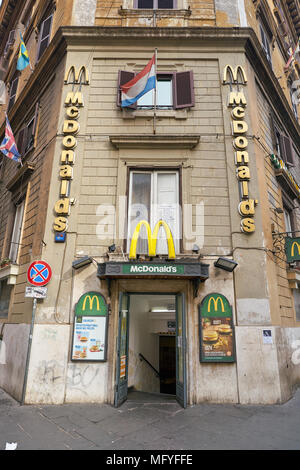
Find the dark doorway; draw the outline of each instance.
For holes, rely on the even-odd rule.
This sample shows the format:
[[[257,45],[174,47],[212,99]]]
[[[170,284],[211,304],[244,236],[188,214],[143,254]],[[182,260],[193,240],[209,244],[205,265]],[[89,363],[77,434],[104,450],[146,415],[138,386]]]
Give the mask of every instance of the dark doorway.
[[[160,393],[171,394],[176,395],[176,357],[175,342],[176,338],[174,334],[174,336],[160,336],[159,341],[159,360],[160,382]]]

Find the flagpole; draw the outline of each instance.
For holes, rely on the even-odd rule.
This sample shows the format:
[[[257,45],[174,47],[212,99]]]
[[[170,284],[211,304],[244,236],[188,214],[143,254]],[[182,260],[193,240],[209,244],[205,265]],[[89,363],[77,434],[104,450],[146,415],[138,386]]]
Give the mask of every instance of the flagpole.
[[[154,109],[153,126],[153,134],[156,134],[156,116],[157,98],[157,48],[155,48],[155,81],[154,98]]]

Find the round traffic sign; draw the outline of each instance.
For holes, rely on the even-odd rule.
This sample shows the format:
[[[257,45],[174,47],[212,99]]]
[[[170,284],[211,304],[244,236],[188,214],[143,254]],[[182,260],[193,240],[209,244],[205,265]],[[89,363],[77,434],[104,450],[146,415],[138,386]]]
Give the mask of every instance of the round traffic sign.
[[[43,261],[34,261],[29,267],[27,273],[27,278],[29,283],[35,286],[43,286],[47,284],[50,280],[52,275],[52,271],[51,268],[48,263],[47,263]]]

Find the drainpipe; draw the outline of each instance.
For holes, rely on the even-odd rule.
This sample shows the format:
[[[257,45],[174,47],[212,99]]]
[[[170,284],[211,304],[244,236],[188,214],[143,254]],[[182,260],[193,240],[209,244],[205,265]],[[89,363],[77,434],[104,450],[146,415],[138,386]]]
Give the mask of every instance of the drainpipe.
[[[30,329],[29,340],[27,354],[25,369],[24,381],[23,386],[21,401],[21,405],[24,405],[25,396],[27,384],[28,376],[28,371],[30,359],[31,350],[33,334],[33,329],[35,320],[35,316],[37,304],[37,299],[35,298],[34,297],[33,302],[32,317]]]

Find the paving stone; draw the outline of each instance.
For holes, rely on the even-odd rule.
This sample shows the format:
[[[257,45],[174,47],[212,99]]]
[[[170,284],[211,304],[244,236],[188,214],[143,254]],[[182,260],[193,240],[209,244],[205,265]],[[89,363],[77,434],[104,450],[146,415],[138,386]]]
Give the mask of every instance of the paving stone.
[[[128,400],[119,408],[101,404],[31,405],[21,406],[0,388],[0,450],[5,449],[6,442],[16,442],[19,450],[145,450],[235,450],[300,450],[300,388],[292,400],[282,405],[259,406],[255,405],[213,404],[204,403],[183,409],[174,401],[162,396],[141,395],[135,394],[134,400]]]

